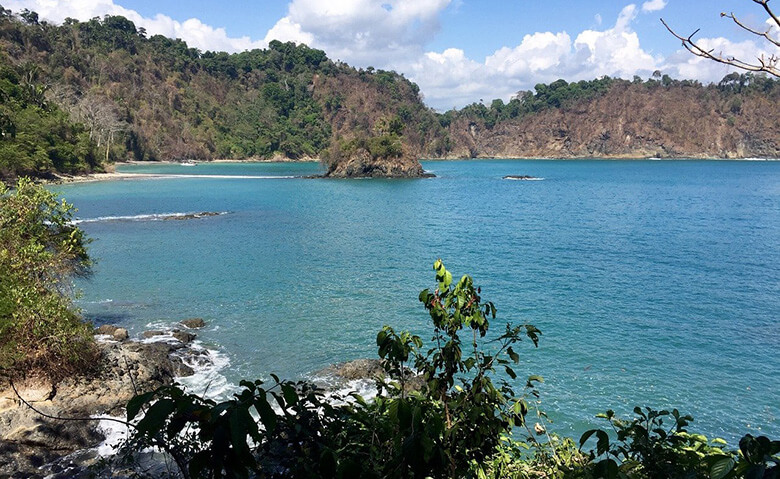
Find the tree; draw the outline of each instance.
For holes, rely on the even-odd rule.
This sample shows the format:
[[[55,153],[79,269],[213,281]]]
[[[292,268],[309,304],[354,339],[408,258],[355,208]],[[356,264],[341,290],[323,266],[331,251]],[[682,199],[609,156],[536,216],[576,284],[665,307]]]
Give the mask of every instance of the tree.
[[[73,206],[57,199],[56,195],[25,178],[18,181],[14,190],[10,190],[0,182],[0,370],[7,376],[37,375],[57,379],[69,374],[90,369],[96,354],[90,326],[84,322],[72,305],[70,277],[89,275],[91,265],[86,249],[89,241],[81,230],[71,223]]]
[[[767,59],[764,55],[758,56],[754,62],[718,53],[711,49],[707,49],[696,42],[693,38],[699,31],[698,29],[686,37],[675,32],[662,18],[661,21],[670,33],[680,40],[685,48],[695,55],[738,68],[754,72],[765,72],[780,78],[780,56],[772,53]],[[757,29],[749,26],[732,13],[721,13],[721,17],[728,17],[740,28],[752,34],[762,38],[773,47],[780,48],[780,36],[774,37],[772,30],[775,26],[780,29],[780,18],[769,8],[769,0],[751,0],[761,6],[769,16],[770,26],[765,30]],[[780,34],[779,30],[774,34]]]

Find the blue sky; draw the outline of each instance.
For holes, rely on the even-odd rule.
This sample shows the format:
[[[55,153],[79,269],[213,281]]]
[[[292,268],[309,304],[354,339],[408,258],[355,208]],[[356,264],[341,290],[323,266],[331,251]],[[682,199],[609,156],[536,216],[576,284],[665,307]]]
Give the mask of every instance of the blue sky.
[[[658,21],[662,16],[681,33],[688,34],[701,27],[700,41],[716,51],[750,59],[758,53],[779,53],[757,38],[748,36],[727,19],[720,18],[720,11],[732,12],[756,28],[767,29],[766,14],[752,0],[578,0],[270,0],[218,2],[202,0],[6,0],[2,3],[16,12],[25,7],[56,23],[69,16],[82,20],[107,14],[124,15],[148,31],[181,38],[201,50],[239,51],[250,48],[264,48],[271,39],[302,42],[326,51],[330,58],[342,60],[354,66],[392,69],[419,83],[427,104],[441,111],[484,99],[500,98],[507,100],[519,91],[560,78],[573,81],[606,75],[629,78],[636,74],[646,79],[655,69],[674,77],[716,82],[732,69],[689,55]]]

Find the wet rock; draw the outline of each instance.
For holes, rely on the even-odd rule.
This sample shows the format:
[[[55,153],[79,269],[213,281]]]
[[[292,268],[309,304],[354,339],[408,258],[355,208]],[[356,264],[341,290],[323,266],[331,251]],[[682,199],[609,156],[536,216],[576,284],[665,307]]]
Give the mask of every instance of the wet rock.
[[[178,330],[174,330],[172,334],[173,337],[182,343],[187,344],[191,342],[196,338],[195,334],[183,331]]]
[[[218,212],[209,212],[205,211],[207,212],[202,212],[186,214],[170,215],[162,217],[163,220],[184,220],[204,218],[205,217],[218,216],[222,213]]]
[[[336,379],[336,387],[340,387],[345,381],[364,380],[382,380],[386,378],[386,373],[382,365],[382,361],[377,359],[359,359],[333,365],[318,373],[317,376],[331,377]],[[405,388],[407,391],[420,390],[424,387],[424,382],[422,376],[416,374],[411,370],[407,370],[405,377]],[[330,387],[335,386],[331,384],[325,387]]]
[[[526,175],[507,175],[503,177],[503,179],[516,180],[533,180],[537,179],[537,177]]]
[[[360,359],[334,365],[331,370],[332,374],[345,380],[370,379],[380,379],[385,376],[385,372],[381,365],[381,361],[376,359]]]
[[[150,330],[148,331],[144,331],[141,336],[144,339],[149,339],[156,336],[160,336],[166,333],[162,332],[164,331],[156,330]]]
[[[193,329],[197,329],[205,327],[205,321],[201,318],[189,318],[181,321],[180,324],[188,328]]]

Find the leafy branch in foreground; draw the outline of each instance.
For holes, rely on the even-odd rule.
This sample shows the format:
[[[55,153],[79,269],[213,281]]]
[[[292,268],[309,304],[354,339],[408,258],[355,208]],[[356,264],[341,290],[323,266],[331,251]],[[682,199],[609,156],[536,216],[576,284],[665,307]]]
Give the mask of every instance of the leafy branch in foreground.
[[[579,448],[574,440],[547,433],[542,425],[527,426],[533,408],[539,418],[546,417],[537,408],[538,392],[533,388],[542,378],[529,376],[522,395],[514,391],[517,375],[512,366],[520,361],[514,347],[524,336],[537,345],[541,332],[531,325],[509,326],[498,336],[489,334],[489,323],[497,316],[494,303],[481,301],[481,291],[467,274],[456,282],[439,259],[434,265],[438,287],[421,291],[419,298],[432,320],[433,335],[428,349],[420,336],[386,326],[377,334],[377,347],[387,377],[377,381],[378,395],[370,401],[353,392],[346,398],[329,395],[307,383],[284,381],[271,374],[272,381],[241,381],[242,390],[222,403],[187,393],[174,384],[136,397],[127,405],[128,420],[134,420],[148,407],[125,446],[126,457],[151,445],[171,455],[185,478],[451,478],[504,479],[512,478],[653,479],[660,478],[777,479],[780,472],[780,441],[744,436],[737,452],[725,450],[725,442],[690,433],[685,428],[693,418],[674,412],[635,409],[637,419],[623,422],[611,411],[599,416],[609,420],[611,431],[591,430],[582,435]],[[583,451],[583,447],[594,436],[597,440],[595,451]],[[672,417],[671,426],[662,424]]]
[[[594,476],[608,479],[627,478],[706,478],[719,479],[744,478],[767,479],[780,477],[780,441],[772,441],[763,436],[757,438],[748,434],[741,439],[739,452],[725,450],[726,442],[721,439],[708,440],[705,436],[688,432],[686,428],[694,418],[688,415],[681,415],[677,409],[670,411],[635,407],[634,412],[636,417],[629,421],[618,418],[612,410],[596,416],[607,420],[610,424],[612,434],[600,429],[589,430],[583,434],[580,441],[582,447],[594,434],[597,440],[596,450],[591,452]],[[664,425],[664,420],[671,420],[671,424]]]
[[[509,380],[499,378],[496,386],[491,378],[499,366],[509,379],[517,378],[511,364],[520,361],[513,347],[525,335],[537,344],[540,332],[533,326],[509,327],[498,338],[488,338],[489,320],[495,318],[496,308],[491,302],[483,303],[470,275],[455,283],[440,261],[435,262],[437,286],[434,292],[426,289],[419,296],[434,323],[433,346],[425,352],[420,337],[386,327],[376,337],[387,378],[378,382],[378,396],[369,402],[355,393],[340,405],[310,384],[282,381],[274,375],[272,383],[241,381],[242,390],[229,400],[219,403],[183,392],[178,386],[169,386],[134,398],[128,406],[128,420],[134,420],[144,406],[149,407],[126,446],[128,452],[165,443],[165,451],[175,451],[184,477],[247,477],[251,472],[263,477],[363,477],[367,478],[464,477],[495,452],[503,437],[511,436],[514,426],[524,426],[529,407],[523,397],[517,396]],[[531,390],[541,378],[532,376],[525,385]],[[460,336],[465,333],[470,337],[465,343]]]

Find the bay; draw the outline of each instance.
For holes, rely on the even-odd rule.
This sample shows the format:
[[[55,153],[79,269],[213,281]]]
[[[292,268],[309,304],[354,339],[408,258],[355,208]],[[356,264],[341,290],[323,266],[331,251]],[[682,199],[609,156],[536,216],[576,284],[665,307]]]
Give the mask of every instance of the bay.
[[[436,178],[416,180],[338,180],[287,178],[319,173],[316,163],[268,163],[123,166],[120,171],[194,176],[60,185],[54,188],[79,209],[77,216],[93,241],[89,251],[98,262],[92,279],[78,284],[84,295],[78,302],[92,322],[120,324],[135,334],[197,315],[209,323],[199,339],[229,357],[230,365],[221,372],[233,383],[242,378],[267,378],[270,373],[302,379],[335,362],[376,355],[375,334],[384,324],[429,336],[427,315],[416,298],[421,289],[434,286],[432,262],[440,257],[455,276],[470,274],[498,309],[497,329],[506,321],[534,324],[544,332],[538,350],[528,342],[521,349],[520,377],[538,373],[545,377],[540,407],[554,420],[550,430],[574,436],[599,423],[594,414],[610,408],[625,414],[637,405],[679,409],[696,417],[692,430],[734,441],[744,433],[780,435],[780,162],[710,161],[474,160],[423,162]],[[161,216],[206,211],[225,214],[181,221],[163,220]],[[532,175],[542,181],[508,181],[504,175]],[[226,178],[200,178],[196,175],[233,176]]]

